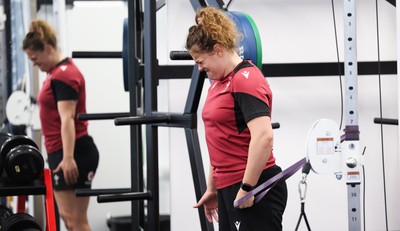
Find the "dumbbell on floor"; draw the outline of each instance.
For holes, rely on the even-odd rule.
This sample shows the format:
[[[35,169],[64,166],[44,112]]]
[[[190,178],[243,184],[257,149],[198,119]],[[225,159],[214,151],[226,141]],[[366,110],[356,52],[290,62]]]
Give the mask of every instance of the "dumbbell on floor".
[[[12,210],[4,205],[0,205],[0,231],[42,231],[42,228],[40,226],[30,214],[24,213],[16,213],[14,214]]]
[[[24,213],[16,213],[5,219],[3,224],[2,225],[1,231],[42,231],[41,227],[40,226],[30,214]]]

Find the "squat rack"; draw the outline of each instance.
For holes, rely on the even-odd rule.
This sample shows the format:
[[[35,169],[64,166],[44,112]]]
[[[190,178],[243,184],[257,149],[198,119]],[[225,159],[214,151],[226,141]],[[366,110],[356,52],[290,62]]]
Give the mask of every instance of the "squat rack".
[[[139,227],[140,221],[143,217],[143,208],[140,209],[137,200],[148,200],[147,209],[147,230],[159,230],[159,195],[158,172],[158,126],[177,127],[184,128],[188,146],[194,184],[197,199],[199,199],[206,188],[205,176],[201,158],[197,130],[196,113],[205,77],[204,73],[198,72],[196,65],[191,74],[191,83],[188,97],[183,114],[169,114],[157,112],[157,87],[159,79],[171,78],[171,74],[165,75],[159,73],[166,73],[167,66],[158,66],[156,54],[156,1],[145,1],[144,21],[144,38],[143,45],[144,61],[142,65],[138,58],[136,49],[141,41],[137,37],[137,16],[137,0],[128,2],[129,44],[136,44],[128,47],[129,73],[130,112],[112,115],[116,126],[125,125],[146,125],[146,132],[147,178],[147,192],[140,192],[143,188],[140,176],[141,167],[140,126],[130,126],[131,138],[131,188],[118,190],[98,197],[98,202],[106,202],[132,200],[132,227]],[[314,76],[342,74],[344,63],[336,63],[315,63],[313,64],[264,64],[262,69],[266,77],[293,76]],[[144,116],[137,116],[138,96],[138,80],[137,76],[143,76],[144,94]],[[377,69],[369,67],[376,62],[358,62],[359,74],[376,74]],[[174,66],[175,78],[187,78],[189,69],[194,68],[190,66]],[[388,66],[382,66],[385,74],[397,73],[395,60],[382,63]],[[213,230],[212,224],[207,222],[203,212],[199,208],[199,214],[202,230]],[[200,6],[204,6],[205,1],[199,1]],[[290,66],[297,68],[284,68]],[[263,70],[268,69],[268,73]],[[221,2],[217,0],[212,2]]]
[[[130,113],[94,114],[78,115],[79,119],[89,120],[98,119],[115,119],[115,125],[139,125],[146,124],[146,128],[147,184],[147,192],[143,192],[143,185],[142,178],[143,174],[140,142],[141,140],[140,126],[130,126],[131,144],[131,189],[93,190],[77,190],[77,196],[98,195],[98,202],[132,201],[131,221],[133,229],[144,224],[144,216],[143,203],[139,204],[136,200],[147,200],[147,215],[146,230],[156,231],[160,230],[159,206],[158,157],[158,131],[157,126],[178,127],[184,128],[188,146],[193,178],[197,199],[201,198],[202,194],[206,189],[206,184],[197,131],[197,110],[206,73],[200,73],[196,66],[193,70],[189,94],[183,114],[165,113],[157,113],[157,106],[158,64],[156,54],[156,1],[145,1],[143,37],[147,38],[143,42],[144,59],[137,55],[142,43],[137,34],[140,17],[138,17],[140,5],[138,0],[128,1],[128,36],[129,40],[128,53],[128,67],[130,102]],[[138,101],[141,76],[143,76],[144,94],[144,116],[137,116]],[[213,225],[207,221],[204,213],[200,209],[199,212],[202,230],[213,230]],[[139,60],[144,60],[142,65]]]

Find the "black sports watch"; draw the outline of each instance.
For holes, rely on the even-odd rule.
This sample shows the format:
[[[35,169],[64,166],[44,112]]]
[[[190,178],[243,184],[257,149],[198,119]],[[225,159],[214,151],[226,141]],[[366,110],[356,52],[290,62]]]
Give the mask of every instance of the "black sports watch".
[[[245,191],[248,192],[249,192],[254,189],[254,186],[249,185],[251,184],[243,183],[242,181],[240,188]]]

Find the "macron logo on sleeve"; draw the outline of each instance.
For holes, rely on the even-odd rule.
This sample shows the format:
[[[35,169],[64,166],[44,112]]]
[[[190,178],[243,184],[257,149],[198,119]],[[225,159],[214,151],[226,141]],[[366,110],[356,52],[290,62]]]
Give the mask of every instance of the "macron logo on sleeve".
[[[63,71],[64,71],[68,68],[67,67],[66,65],[62,65],[61,67],[60,65],[60,69]]]
[[[247,79],[248,79],[250,73],[247,71],[243,71],[241,74]]]

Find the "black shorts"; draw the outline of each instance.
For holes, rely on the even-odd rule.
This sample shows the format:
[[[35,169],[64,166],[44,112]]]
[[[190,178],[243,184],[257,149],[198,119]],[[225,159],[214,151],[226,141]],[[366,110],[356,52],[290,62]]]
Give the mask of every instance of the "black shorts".
[[[52,178],[53,186],[54,190],[68,190],[80,188],[91,188],[92,180],[94,176],[98,166],[99,158],[99,153],[97,148],[91,136],[87,135],[76,140],[75,144],[74,157],[78,168],[79,174],[78,182],[73,185],[67,185],[65,182],[63,172],[61,171],[56,174],[52,173]],[[50,169],[53,170],[57,168],[63,157],[63,149],[48,154],[48,161]]]
[[[286,182],[282,181],[274,186],[259,202],[254,204],[252,207],[243,209],[234,208],[233,204],[240,186],[240,183],[218,190],[218,205],[219,227],[219,231],[282,231],[282,219],[287,201],[287,189]],[[283,170],[278,166],[272,166],[262,172],[257,186],[263,183]]]

